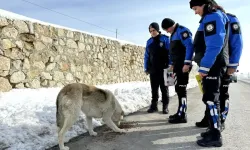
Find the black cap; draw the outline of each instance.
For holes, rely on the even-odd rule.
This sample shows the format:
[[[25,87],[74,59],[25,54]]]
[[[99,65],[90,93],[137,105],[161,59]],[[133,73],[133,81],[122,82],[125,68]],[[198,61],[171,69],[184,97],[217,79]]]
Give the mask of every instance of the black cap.
[[[163,20],[161,25],[163,29],[167,29],[173,26],[175,23],[172,19],[168,18],[167,18],[163,19]]]
[[[154,22],[150,24],[149,27],[149,31],[150,29],[150,28],[154,28],[157,32],[160,32],[159,29],[160,31],[158,23]]]
[[[211,3],[211,0],[192,0],[188,3],[190,3],[190,7],[192,10],[192,7],[197,6],[202,6],[202,5]]]

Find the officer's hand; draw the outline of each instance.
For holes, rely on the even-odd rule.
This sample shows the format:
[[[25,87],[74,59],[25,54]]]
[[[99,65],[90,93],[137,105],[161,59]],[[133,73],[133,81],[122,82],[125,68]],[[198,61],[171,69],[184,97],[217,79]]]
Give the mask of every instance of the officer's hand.
[[[148,75],[150,73],[147,71],[145,71],[145,74]]]
[[[171,64],[169,67],[170,70],[173,70],[174,68],[173,64],[172,66]]]
[[[190,66],[188,65],[184,65],[182,71],[185,73],[189,71]]]
[[[199,72],[199,74],[202,78],[208,75],[209,74],[206,74]]]
[[[234,68],[228,68],[227,70],[227,74],[230,75],[231,75],[236,72],[236,69]]]

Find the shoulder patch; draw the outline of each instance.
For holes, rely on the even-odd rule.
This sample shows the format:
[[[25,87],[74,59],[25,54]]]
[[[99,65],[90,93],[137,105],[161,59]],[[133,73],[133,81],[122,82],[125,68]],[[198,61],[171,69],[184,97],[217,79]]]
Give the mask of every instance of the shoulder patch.
[[[212,22],[208,22],[204,24],[205,36],[210,36],[216,34],[216,21],[210,21]]]
[[[185,40],[188,38],[189,38],[189,32],[187,31],[183,31],[185,32],[181,32],[182,39]]]
[[[231,23],[232,34],[241,34],[241,31],[239,23],[235,22],[236,23]]]

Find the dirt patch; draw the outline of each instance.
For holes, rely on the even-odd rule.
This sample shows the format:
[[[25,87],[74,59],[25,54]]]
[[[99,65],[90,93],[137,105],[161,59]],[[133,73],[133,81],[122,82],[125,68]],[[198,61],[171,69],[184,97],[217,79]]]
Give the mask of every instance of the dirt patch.
[[[118,127],[122,129],[127,129],[136,127],[140,124],[139,123],[134,121],[132,122],[121,122],[120,126]]]
[[[120,135],[125,134],[127,133],[121,133],[113,132],[110,128],[106,127],[107,128],[103,129],[101,135],[97,138],[99,139],[95,139],[98,141],[107,142],[113,141],[119,137]],[[119,127],[119,128],[124,129],[134,128],[134,127],[138,126],[138,122],[121,122],[120,126]]]

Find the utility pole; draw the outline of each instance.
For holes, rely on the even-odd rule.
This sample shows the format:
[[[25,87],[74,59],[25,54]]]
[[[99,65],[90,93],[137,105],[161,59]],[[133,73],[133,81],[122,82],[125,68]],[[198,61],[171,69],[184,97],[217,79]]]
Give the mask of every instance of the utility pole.
[[[117,38],[118,30],[116,28],[116,40]]]

